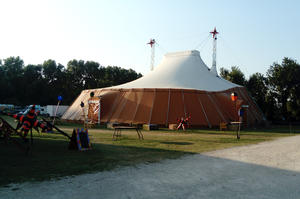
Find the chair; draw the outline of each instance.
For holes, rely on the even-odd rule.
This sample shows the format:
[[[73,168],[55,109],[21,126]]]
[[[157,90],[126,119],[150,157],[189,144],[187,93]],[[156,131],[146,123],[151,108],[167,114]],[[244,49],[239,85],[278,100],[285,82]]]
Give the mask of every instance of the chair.
[[[84,128],[88,128],[86,129],[91,128],[92,128],[96,125],[95,124],[92,120],[86,119],[88,120],[85,120],[84,124]]]
[[[220,131],[224,130],[228,130],[227,129],[228,125],[227,127],[228,124],[224,122],[221,122],[220,125]]]

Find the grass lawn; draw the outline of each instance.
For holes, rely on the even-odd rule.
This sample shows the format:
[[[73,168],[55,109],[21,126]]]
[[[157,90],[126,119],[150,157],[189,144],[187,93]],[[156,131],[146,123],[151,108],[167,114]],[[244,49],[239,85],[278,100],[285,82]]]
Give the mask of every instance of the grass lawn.
[[[66,176],[114,169],[119,167],[144,163],[157,162],[164,159],[173,158],[177,158],[186,154],[192,154],[219,149],[256,143],[274,139],[279,137],[296,135],[291,133],[288,127],[278,127],[274,128],[241,131],[241,140],[237,140],[234,132],[229,131],[223,132],[216,130],[189,130],[185,132],[164,130],[154,131],[142,131],[145,140],[139,140],[135,131],[122,131],[122,136],[120,140],[114,141],[112,139],[113,130],[103,129],[90,129],[89,134],[92,144],[93,150],[81,152],[68,150],[68,139],[62,135],[56,134],[38,134],[34,131],[34,143],[30,155],[27,156],[12,143],[6,144],[0,139],[0,155],[1,159],[0,168],[0,186],[6,186],[10,183],[15,183],[27,181],[37,181]],[[74,126],[79,127],[78,125],[67,125],[59,127],[70,135]],[[300,127],[297,128],[293,127],[292,132],[300,132]],[[13,120],[9,121],[13,124]]]

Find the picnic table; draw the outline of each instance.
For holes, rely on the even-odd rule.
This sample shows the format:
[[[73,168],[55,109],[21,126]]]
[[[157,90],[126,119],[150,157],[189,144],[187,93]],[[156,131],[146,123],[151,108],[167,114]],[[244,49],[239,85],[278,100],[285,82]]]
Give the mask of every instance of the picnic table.
[[[143,138],[144,140],[143,135],[141,131],[138,127],[124,126],[114,126],[116,127],[112,127],[114,128],[113,139],[115,140],[119,137],[121,137],[121,131],[124,130],[136,130],[139,140],[143,140]]]

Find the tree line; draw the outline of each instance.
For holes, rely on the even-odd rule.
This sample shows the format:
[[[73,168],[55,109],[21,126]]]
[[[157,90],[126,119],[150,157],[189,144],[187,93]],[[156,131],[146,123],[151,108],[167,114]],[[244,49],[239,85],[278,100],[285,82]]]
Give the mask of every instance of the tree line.
[[[282,63],[273,63],[267,71],[266,75],[259,73],[252,74],[247,80],[244,74],[237,66],[233,66],[230,70],[223,68],[220,69],[220,76],[234,83],[245,86],[252,97],[264,113],[268,120],[273,121],[284,121],[288,122],[293,121],[300,121],[300,67],[299,63],[295,60],[285,57],[282,61]]]
[[[131,81],[143,76],[131,69],[127,70],[116,66],[111,66],[103,67],[98,63],[93,61],[73,60],[69,61],[66,67],[57,63],[53,60],[46,60],[43,64],[33,65],[30,64],[25,66],[23,60],[19,57],[10,57],[0,61],[0,104],[9,104],[20,105],[37,104],[44,105],[57,103],[57,96],[62,95],[64,99],[62,103],[68,105],[78,96],[83,89],[102,88],[117,85]],[[289,58],[284,58],[281,63],[273,63],[269,68],[266,74],[257,73],[253,74],[247,79],[242,71],[236,65],[230,69],[220,68],[220,76],[234,83],[245,86],[254,100],[258,105],[269,121],[300,121],[300,66],[297,61]]]
[[[115,66],[110,66],[104,67],[95,61],[72,60],[68,62],[66,67],[52,60],[43,61],[43,64],[34,65],[30,64],[25,66],[23,60],[19,57],[10,57],[6,59],[0,60],[0,104],[11,104],[23,106],[30,104],[39,104],[41,105],[56,104],[58,95],[63,96],[62,104],[70,105],[83,89],[88,89],[108,87],[132,81],[142,76],[141,74],[131,69],[125,69]]]

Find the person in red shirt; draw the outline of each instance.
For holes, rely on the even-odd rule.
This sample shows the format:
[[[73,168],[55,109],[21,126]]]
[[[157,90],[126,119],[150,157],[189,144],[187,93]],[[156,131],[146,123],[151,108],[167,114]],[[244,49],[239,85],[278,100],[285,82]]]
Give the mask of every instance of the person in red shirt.
[[[177,128],[178,131],[181,127],[185,132],[186,121],[185,123],[185,121],[182,116],[180,120],[178,120],[179,124]]]

